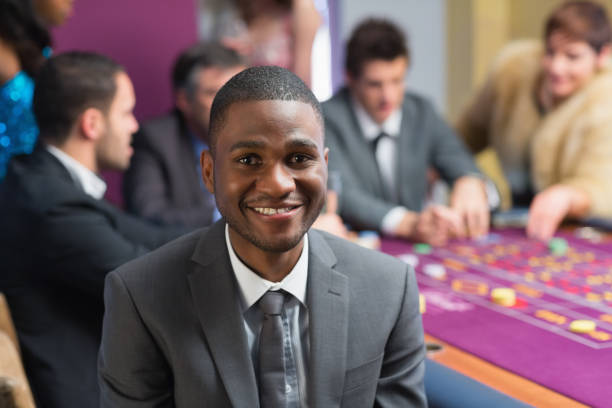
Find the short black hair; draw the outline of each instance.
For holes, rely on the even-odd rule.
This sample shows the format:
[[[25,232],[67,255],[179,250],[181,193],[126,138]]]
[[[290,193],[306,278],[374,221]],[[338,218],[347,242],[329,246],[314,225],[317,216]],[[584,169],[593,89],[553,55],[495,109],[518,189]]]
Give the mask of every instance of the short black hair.
[[[406,57],[408,61],[410,58],[410,53],[405,35],[400,28],[390,21],[385,19],[371,18],[363,21],[354,29],[348,42],[347,48],[345,68],[348,73],[356,79],[360,76],[365,63],[374,60],[380,60],[391,61],[399,57]]]
[[[22,69],[31,76],[34,76],[44,61],[43,52],[44,49],[51,46],[51,38],[48,31],[36,14],[33,7],[32,0],[0,0],[0,38],[10,46],[14,50],[18,57]]]
[[[41,138],[54,141],[60,144],[66,140],[72,128],[81,114],[88,108],[96,108],[107,114],[116,92],[116,75],[124,71],[123,67],[108,57],[90,52],[73,51],[58,55],[49,59],[41,69],[36,79],[33,101],[33,109],[40,132]]]
[[[198,42],[185,50],[177,57],[172,70],[172,84],[175,91],[182,89],[189,88],[189,83],[196,69],[200,69],[212,67],[229,68],[240,66],[247,66],[244,58],[234,50],[223,45],[217,42]]]
[[[323,121],[323,116],[320,104],[315,96],[305,83],[296,75],[287,69],[276,66],[259,66],[246,69],[232,77],[219,91],[215,97],[211,109],[209,137],[213,156],[215,151],[217,132],[225,125],[227,109],[234,103],[250,101],[279,100],[286,101],[297,101],[310,104],[317,118],[322,127]]]

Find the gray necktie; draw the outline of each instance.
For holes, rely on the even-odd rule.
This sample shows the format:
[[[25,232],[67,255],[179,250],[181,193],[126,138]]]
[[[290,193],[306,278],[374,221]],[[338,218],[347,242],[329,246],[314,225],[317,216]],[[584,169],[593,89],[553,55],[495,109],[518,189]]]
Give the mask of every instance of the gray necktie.
[[[259,306],[264,315],[259,347],[259,377],[260,385],[259,389],[260,397],[260,404],[262,408],[286,407],[285,380],[285,368],[283,342],[283,331],[282,312],[285,298],[283,292],[277,291],[267,291],[259,301]]]

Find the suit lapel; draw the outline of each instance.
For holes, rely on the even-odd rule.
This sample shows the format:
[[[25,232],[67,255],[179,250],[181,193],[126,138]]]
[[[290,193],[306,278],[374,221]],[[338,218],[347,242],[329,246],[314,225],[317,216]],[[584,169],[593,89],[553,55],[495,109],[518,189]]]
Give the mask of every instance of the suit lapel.
[[[349,152],[347,158],[358,164],[359,167],[367,167],[366,171],[359,171],[361,175],[366,176],[367,179],[359,181],[367,183],[368,189],[378,196],[382,196],[388,199],[390,196],[383,181],[376,159],[375,155],[369,141],[365,138],[354,111],[352,102],[349,91],[345,88],[343,96],[344,100],[343,106],[346,107],[351,129],[347,134],[346,146]],[[359,139],[359,143],[355,143],[355,138]]]
[[[258,407],[258,394],[254,370],[249,354],[237,290],[225,242],[223,221],[219,221],[204,234],[197,245],[192,258],[198,265],[195,271],[189,275],[189,282],[193,300],[214,361],[232,405],[236,407]]]
[[[307,300],[309,312],[310,349],[309,396],[311,405],[319,407],[328,406],[339,406],[343,388],[346,368],[346,356],[347,344],[349,299],[348,290],[348,277],[332,269],[336,262],[336,257],[321,235],[312,229],[309,233],[309,263],[307,293]]]
[[[423,158],[418,157],[425,150],[420,145],[427,143],[425,136],[416,126],[422,125],[422,120],[416,117],[414,108],[406,93],[402,106],[402,118],[400,128],[400,136],[397,140],[396,159],[396,185],[397,189],[396,193],[400,204],[408,208],[415,209],[421,208],[421,194],[415,193],[415,173],[415,168],[423,166]]]
[[[201,175],[197,171],[198,167],[195,158],[194,146],[188,129],[186,123],[177,117],[176,124],[177,137],[175,139],[178,143],[177,149],[180,151],[180,155],[175,157],[180,157],[185,158],[176,163],[177,166],[181,167],[181,171],[176,174],[189,175],[188,177],[183,177],[184,181],[184,187],[181,191],[188,195],[185,199],[187,203],[196,198],[200,203],[204,201],[204,196],[200,179]]]

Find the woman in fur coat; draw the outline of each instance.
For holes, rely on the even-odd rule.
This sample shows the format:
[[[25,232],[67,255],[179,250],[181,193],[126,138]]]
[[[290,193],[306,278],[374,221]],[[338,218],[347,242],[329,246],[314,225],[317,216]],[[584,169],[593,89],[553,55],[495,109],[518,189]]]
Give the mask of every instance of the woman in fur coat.
[[[589,216],[612,217],[612,68],[609,63],[611,50],[612,32],[605,9],[593,2],[572,1],[563,4],[551,14],[546,23],[544,33],[544,45],[537,41],[519,41],[506,47],[495,62],[486,82],[459,120],[458,130],[474,153],[490,146],[496,151],[512,193],[514,205],[530,205],[527,228],[528,236],[545,240],[551,237],[564,218],[580,218]]]

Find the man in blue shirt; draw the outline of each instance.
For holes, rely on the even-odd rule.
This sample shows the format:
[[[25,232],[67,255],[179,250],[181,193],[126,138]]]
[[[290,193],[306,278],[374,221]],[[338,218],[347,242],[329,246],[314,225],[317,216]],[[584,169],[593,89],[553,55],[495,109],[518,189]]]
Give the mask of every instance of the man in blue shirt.
[[[175,62],[172,77],[175,96],[175,108],[169,113],[144,123],[141,130],[134,138],[134,156],[124,179],[123,191],[128,211],[134,214],[161,224],[179,225],[198,227],[209,225],[219,217],[213,197],[204,187],[199,167],[201,151],[208,150],[208,126],[211,104],[216,93],[226,81],[246,67],[242,59],[235,51],[216,43],[199,43],[184,51]]]

